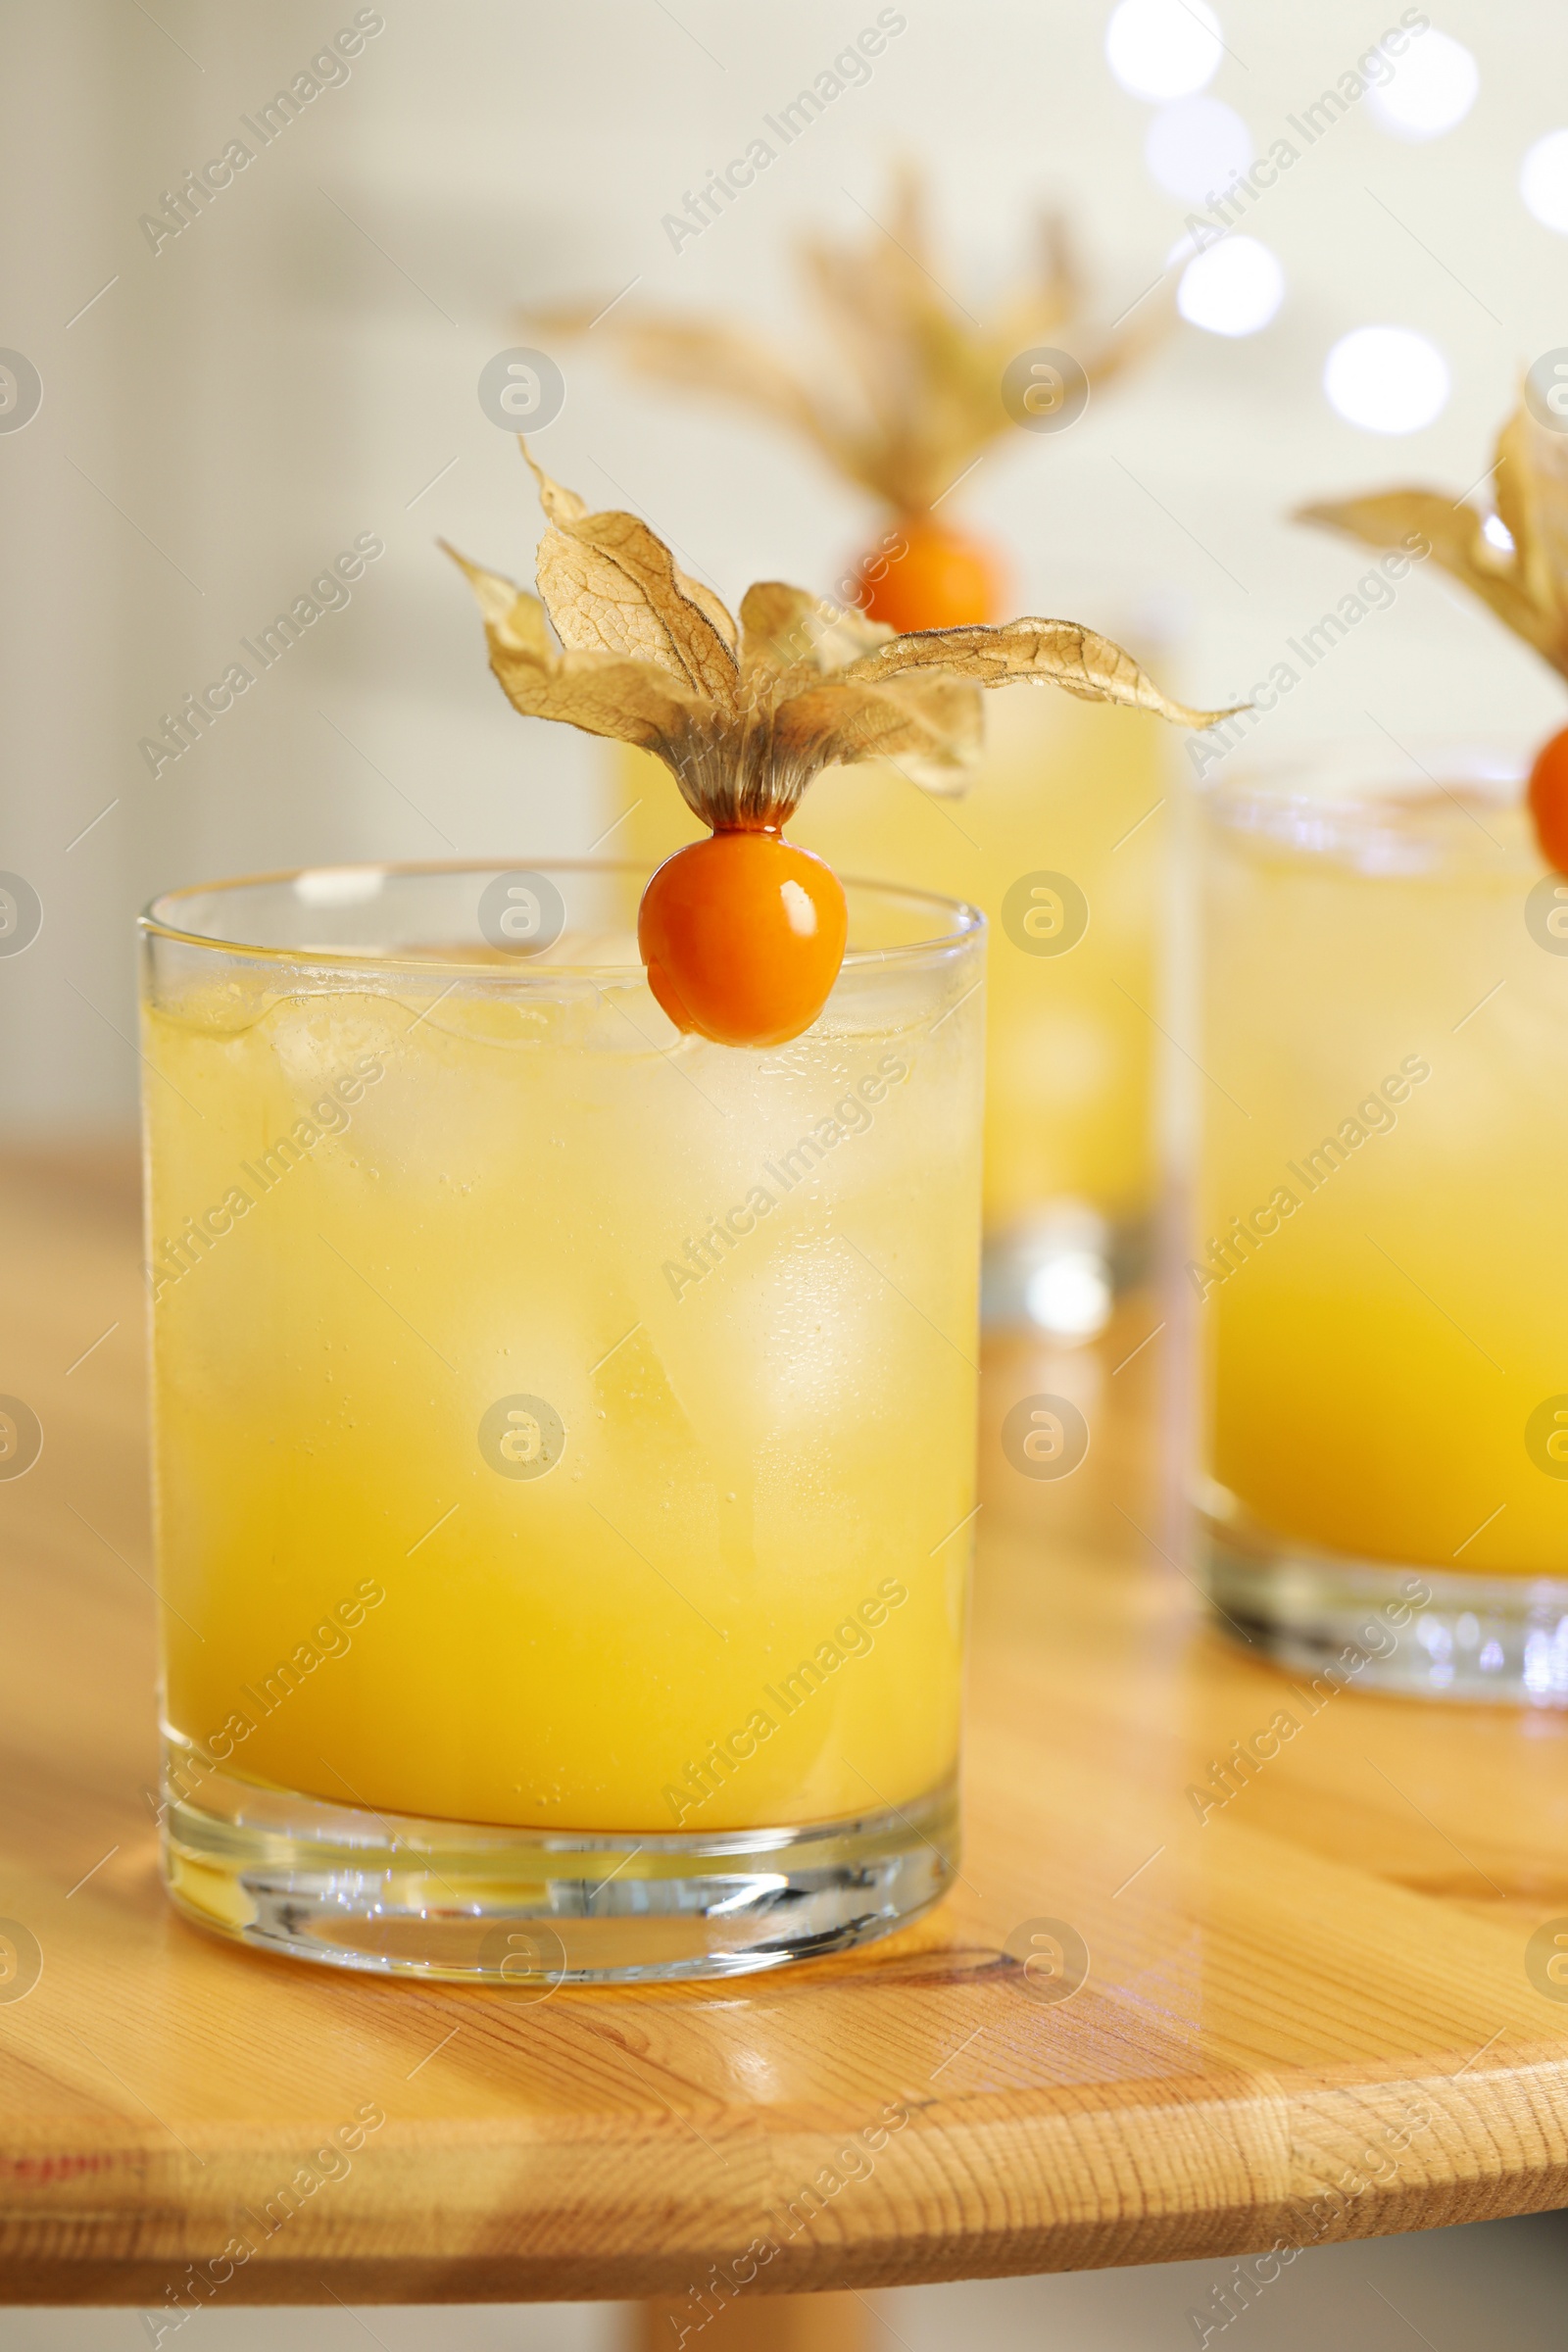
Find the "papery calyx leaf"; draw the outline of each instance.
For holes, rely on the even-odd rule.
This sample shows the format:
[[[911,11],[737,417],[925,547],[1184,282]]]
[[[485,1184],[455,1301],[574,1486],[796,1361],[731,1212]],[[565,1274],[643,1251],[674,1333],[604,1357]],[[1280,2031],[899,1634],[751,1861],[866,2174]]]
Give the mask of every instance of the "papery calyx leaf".
[[[981,739],[979,688],[1018,681],[1053,682],[1085,699],[1120,703],[1201,728],[1226,713],[1192,710],[1167,699],[1122,648],[1076,623],[1035,619],[901,636],[782,582],[756,583],[742,601],[740,632],[710,590],[698,595],[650,526],[621,511],[593,512],[535,468],[550,523],[538,551],[540,600],[450,550],[474,588],[484,619],[493,672],[517,710],[649,748],[670,767],[688,804],[711,827],[783,822],[812,776],[828,765],[890,758],[929,789],[957,790],[975,765]],[[546,609],[562,649],[549,637]]]
[[[659,664],[604,652],[561,651],[551,644],[541,603],[499,574],[471,563],[443,541],[441,545],[470,579],[484,618],[492,667],[514,706],[527,715],[559,719],[590,732],[662,751],[666,743],[684,743],[704,725],[705,702]]]
[[[1483,601],[1502,622],[1563,675],[1568,677],[1568,452],[1561,434],[1545,430],[1522,404],[1503,427],[1489,477],[1506,543],[1494,544],[1485,512],[1464,498],[1427,487],[1405,487],[1330,502],[1315,502],[1297,511],[1295,518],[1331,528],[1370,546],[1427,556]]]
[[[557,633],[570,650],[626,654],[655,662],[726,706],[733,704],[739,678],[735,622],[718,598],[681,571],[669,550],[641,518],[620,511],[590,512],[574,493],[566,492],[545,475],[522,444],[552,525],[541,542],[536,562],[537,581]]]
[[[1026,617],[1010,622],[906,634],[860,658],[844,673],[847,680],[870,683],[924,669],[976,680],[989,688],[1017,682],[1052,683],[1084,700],[1110,703],[1153,712],[1175,723],[1203,730],[1243,706],[1211,710],[1195,710],[1165,696],[1130,654],[1114,642],[1073,621]]]
[[[743,671],[749,675],[760,668],[779,676],[786,672],[805,674],[836,671],[894,636],[892,628],[854,610],[841,609],[806,591],[778,582],[761,582],[749,589],[741,605]]]

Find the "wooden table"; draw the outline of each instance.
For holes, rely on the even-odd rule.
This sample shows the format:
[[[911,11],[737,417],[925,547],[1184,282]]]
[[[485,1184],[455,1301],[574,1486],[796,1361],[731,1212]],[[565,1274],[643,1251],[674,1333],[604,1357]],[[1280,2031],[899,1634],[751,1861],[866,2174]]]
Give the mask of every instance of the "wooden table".
[[[37,1939],[42,1975],[24,1999],[0,1997],[0,2296],[18,2302],[160,2304],[299,2174],[320,2180],[214,2299],[322,2302],[652,2297],[647,2339],[674,2347],[756,2239],[778,2249],[693,2346],[852,2341],[862,2290],[878,2284],[1221,2255],[1532,2211],[1568,2202],[1568,2009],[1526,1976],[1531,1933],[1568,1911],[1568,1722],[1554,1714],[1424,1707],[1347,1690],[1309,1713],[1277,1673],[1215,1639],[1165,1544],[1154,1463],[1161,1341],[1135,1352],[1158,1311],[1134,1302],[1096,1351],[997,1350],[989,1364],[962,1885],[938,1914],[879,1947],[763,1979],[631,1993],[560,1990],[545,2002],[320,1973],[211,1941],[173,1918],[159,1892],[154,1817],[154,1623],[146,1508],[142,1312],[131,1160],[113,1152],[10,1160],[0,1176],[0,1389],[31,1403],[46,1431],[36,1467],[0,1487],[4,1783],[0,1912]],[[1088,1462],[1058,1484],[1020,1478],[998,1445],[1005,1406],[1037,1390],[1075,1396],[1095,1431]],[[1088,1943],[1089,1979],[1065,2000],[1004,1949],[1037,1919],[1062,1921]],[[1200,1813],[1186,1791],[1287,1706],[1301,1728],[1227,1803]],[[309,2159],[367,2102],[387,2118],[341,2171]],[[840,2289],[814,2305],[772,2298]]]

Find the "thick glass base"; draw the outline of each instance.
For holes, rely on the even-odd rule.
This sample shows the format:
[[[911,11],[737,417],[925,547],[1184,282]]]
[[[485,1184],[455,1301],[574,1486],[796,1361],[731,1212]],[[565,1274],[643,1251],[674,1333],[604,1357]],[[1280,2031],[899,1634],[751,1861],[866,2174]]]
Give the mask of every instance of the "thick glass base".
[[[835,1951],[892,1932],[937,1901],[956,1873],[958,1824],[956,1781],[907,1806],[824,1825],[681,1835],[561,1834],[381,1814],[264,1788],[196,1765],[182,1742],[166,1740],[165,1872],[172,1901],[189,1919],[229,1937],[320,1964],[501,1986],[540,1999],[561,1984],[625,1983],[743,1974]]]
[[[1147,1279],[1152,1262],[1152,1220],[1146,1216],[1113,1221],[1087,1203],[1065,1199],[1043,1205],[1032,1218],[985,1237],[982,1261],[981,1317],[986,1330],[1034,1330],[1069,1344],[1095,1338],[1109,1320],[1116,1298]]]
[[[1254,1644],[1299,1675],[1331,1673],[1342,1684],[1414,1695],[1518,1705],[1568,1707],[1568,1579],[1458,1573],[1416,1565],[1395,1566],[1325,1553],[1258,1529],[1224,1491],[1211,1488],[1200,1519],[1208,1592],[1220,1628]]]

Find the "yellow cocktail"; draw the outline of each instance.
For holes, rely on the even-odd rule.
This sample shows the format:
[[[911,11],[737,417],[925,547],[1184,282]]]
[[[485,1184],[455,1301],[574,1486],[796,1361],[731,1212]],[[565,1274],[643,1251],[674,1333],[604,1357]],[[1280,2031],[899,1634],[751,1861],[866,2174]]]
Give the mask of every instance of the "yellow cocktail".
[[[1397,1644],[1351,1669],[1363,1678],[1473,1695],[1568,1699],[1568,1259],[1561,1244],[1568,1152],[1568,883],[1544,874],[1507,763],[1426,754],[1411,786],[1327,764],[1216,790],[1202,817],[1202,1165],[1198,1228],[1188,1271],[1207,1356],[1209,1529],[1222,1608],[1304,1659],[1355,1642],[1406,1571],[1427,1591]]]
[[[740,1053],[677,1037],[653,1001],[623,919],[626,877],[585,867],[520,875],[344,870],[164,900],[147,922],[149,1281],[155,1302],[158,1529],[165,1621],[172,1886],[188,1907],[233,1931],[363,1964],[496,1974],[481,1937],[504,1926],[575,1975],[756,1965],[878,1930],[932,1898],[949,1867],[973,1474],[982,929],[972,912],[894,892],[852,891],[852,952],[822,1020],[786,1049]]]

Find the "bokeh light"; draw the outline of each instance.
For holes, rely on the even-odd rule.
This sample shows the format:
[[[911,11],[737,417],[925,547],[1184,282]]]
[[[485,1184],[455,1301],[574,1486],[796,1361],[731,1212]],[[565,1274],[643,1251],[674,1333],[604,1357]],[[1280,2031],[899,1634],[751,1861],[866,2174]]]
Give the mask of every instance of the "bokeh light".
[[[1435,28],[1429,29],[1396,60],[1392,79],[1369,90],[1365,104],[1382,129],[1406,140],[1423,141],[1443,135],[1459,123],[1472,109],[1479,87],[1479,67],[1472,52],[1452,37]]]
[[[1253,334],[1269,323],[1279,310],[1285,291],[1284,270],[1272,250],[1253,237],[1232,234],[1194,256],[1185,267],[1178,288],[1177,303],[1182,318],[1204,330],[1230,338]]]
[[[1529,148],[1522,162],[1519,180],[1520,193],[1525,206],[1535,219],[1556,231],[1568,234],[1568,127],[1545,133]]]
[[[1110,1284],[1103,1258],[1088,1250],[1069,1250],[1056,1254],[1030,1274],[1025,1293],[1025,1309],[1034,1325],[1065,1341],[1085,1340],[1096,1336],[1108,1320],[1112,1303]]]
[[[1206,204],[1222,194],[1238,174],[1249,171],[1256,155],[1250,132],[1243,118],[1226,103],[1207,96],[1193,96],[1167,104],[1151,121],[1145,142],[1145,164],[1155,182],[1169,194],[1197,204]]]
[[[1218,68],[1223,51],[1218,19],[1205,0],[1121,0],[1110,17],[1105,39],[1106,59],[1115,80],[1133,96],[1157,104],[1188,96],[1204,88]]]
[[[1346,420],[1365,430],[1387,434],[1403,434],[1423,428],[1439,416],[1447,403],[1450,387],[1448,367],[1441,351],[1426,337],[1406,327],[1379,324],[1360,327],[1342,337],[1329,352],[1324,370],[1324,391],[1332,408]]]

